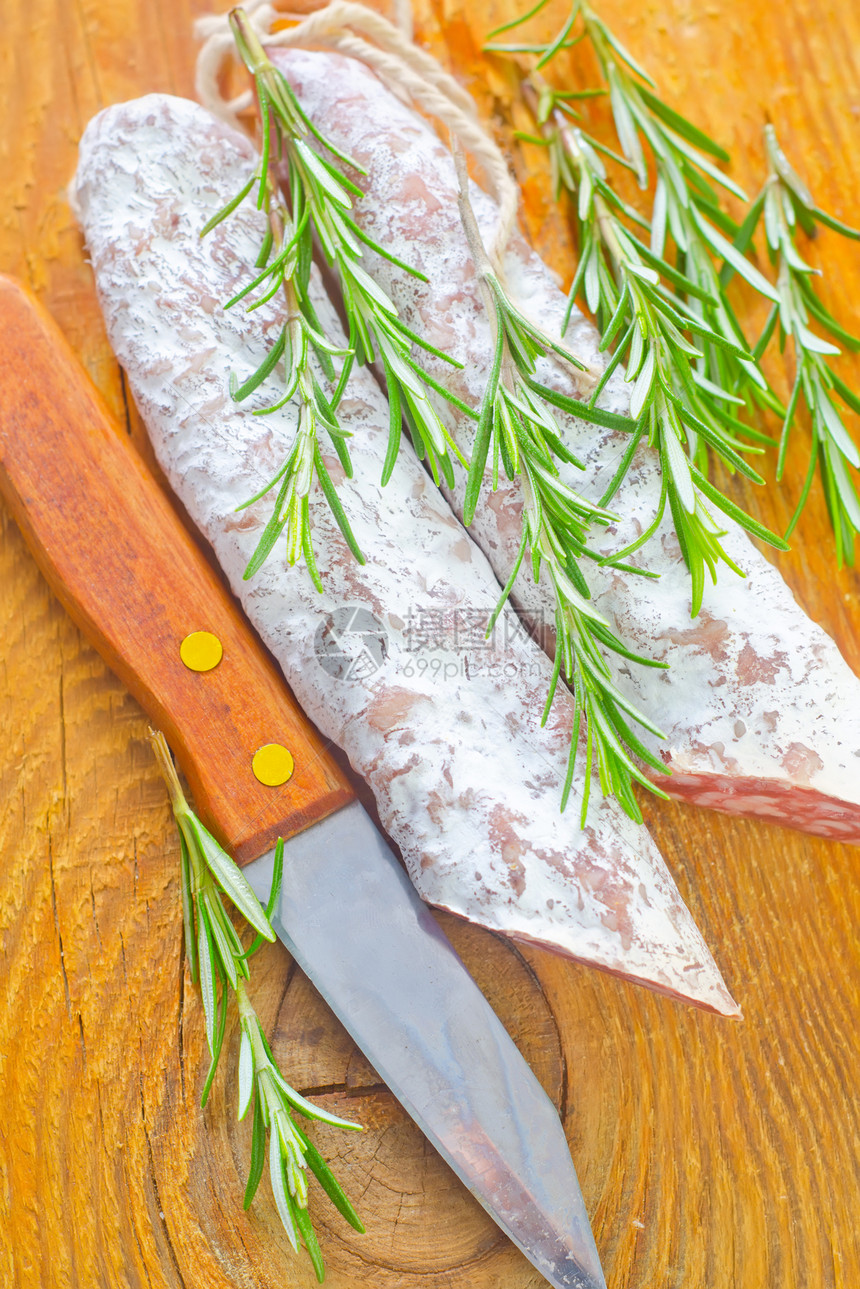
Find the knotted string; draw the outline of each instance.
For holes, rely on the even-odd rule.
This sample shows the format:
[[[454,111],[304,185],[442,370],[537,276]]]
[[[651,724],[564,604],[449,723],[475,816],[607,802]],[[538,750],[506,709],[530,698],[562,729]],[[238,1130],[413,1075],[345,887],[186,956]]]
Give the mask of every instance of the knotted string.
[[[291,17],[275,10],[268,0],[248,0],[242,7],[263,43],[268,46],[326,48],[359,60],[373,69],[388,88],[446,125],[454,139],[481,165],[499,208],[499,219],[487,255],[498,273],[516,220],[519,193],[500,150],[478,119],[474,101],[431,55],[417,47],[411,40],[411,6],[407,0],[396,0],[398,26],[353,0],[333,0],[323,8],[296,20],[294,25],[272,33],[273,22]],[[251,90],[227,101],[222,97],[218,76],[225,59],[236,53],[227,15],[201,17],[195,24],[195,33],[203,42],[197,60],[196,89],[201,102],[214,113],[236,125],[238,113],[252,105]]]

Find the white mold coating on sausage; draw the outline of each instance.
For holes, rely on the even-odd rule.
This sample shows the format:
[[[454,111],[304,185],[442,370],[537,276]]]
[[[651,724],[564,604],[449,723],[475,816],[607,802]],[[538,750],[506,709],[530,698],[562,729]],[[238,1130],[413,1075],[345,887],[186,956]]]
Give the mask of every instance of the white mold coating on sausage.
[[[246,280],[261,237],[260,215],[247,205],[203,241],[198,234],[204,221],[243,185],[254,163],[249,142],[190,102],[156,95],[106,110],[91,122],[83,139],[74,196],[94,268],[109,335],[170,482],[209,541],[237,595],[312,721],[341,747],[375,793],[383,825],[399,846],[423,898],[507,935],[518,936],[720,1012],[737,1013],[717,969],[650,837],[611,803],[598,804],[584,833],[578,829],[576,804],[562,817],[558,807],[571,723],[571,703],[562,700],[544,730],[539,721],[550,663],[508,612],[493,644],[458,647],[450,632],[470,614],[485,615],[499,592],[491,570],[407,446],[385,490],[378,485],[387,442],[387,407],[372,377],[357,372],[342,406],[342,422],[350,429],[356,481],[344,480],[332,450],[325,455],[368,565],[353,560],[319,494],[314,502],[314,536],[325,593],[316,594],[303,567],[288,569],[279,550],[248,583],[241,577],[268,515],[267,500],[235,513],[279,468],[292,437],[295,413],[259,419],[228,397],[229,371],[245,379],[264,356],[261,327],[272,341],[280,324],[276,303],[251,314],[221,307]],[[368,610],[385,628],[388,649],[379,669],[340,680],[322,666],[314,640],[329,616],[350,605]],[[421,670],[409,627],[436,618],[438,668]],[[318,283],[313,298],[330,335],[339,327]]]

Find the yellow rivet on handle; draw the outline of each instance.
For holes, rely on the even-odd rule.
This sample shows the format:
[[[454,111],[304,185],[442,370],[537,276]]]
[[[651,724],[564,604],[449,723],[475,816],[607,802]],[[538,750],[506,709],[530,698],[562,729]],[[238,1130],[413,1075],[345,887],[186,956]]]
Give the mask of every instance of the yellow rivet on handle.
[[[223,654],[223,647],[217,636],[210,632],[201,630],[190,633],[183,640],[180,646],[180,656],[182,661],[187,668],[196,672],[205,672],[214,669],[221,661]]]
[[[261,747],[254,755],[252,763],[253,772],[257,779],[266,786],[280,786],[288,781],[293,774],[294,766],[294,760],[289,751],[281,745],[276,743],[271,743]]]

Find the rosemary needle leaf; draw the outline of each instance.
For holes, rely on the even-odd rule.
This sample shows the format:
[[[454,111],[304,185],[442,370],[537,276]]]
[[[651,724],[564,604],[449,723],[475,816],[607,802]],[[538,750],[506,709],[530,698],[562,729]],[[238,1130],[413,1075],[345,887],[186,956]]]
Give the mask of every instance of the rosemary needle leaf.
[[[823,225],[851,239],[860,240],[860,231],[849,226],[817,207],[812,207],[810,213],[814,221]]]
[[[188,847],[182,829],[178,830],[180,846],[180,875],[185,951],[192,983],[197,983],[197,961],[193,914],[193,901],[191,887],[190,861]]]
[[[257,369],[241,386],[237,384],[229,390],[234,402],[241,402],[257,389],[260,384],[271,374],[284,353],[287,335],[287,330],[285,326],[263,361]]]
[[[333,1204],[355,1230],[364,1234],[365,1228],[360,1218],[323,1157],[305,1135],[297,1127],[297,1132],[302,1140],[307,1164]]]
[[[277,1076],[276,1080],[284,1092],[286,1098],[292,1106],[309,1119],[316,1120],[331,1126],[337,1127],[352,1131],[361,1131],[361,1125],[334,1115],[309,1101],[287,1085],[281,1077]]]
[[[284,1147],[279,1134],[276,1130],[270,1134],[269,1155],[269,1166],[271,1186],[280,1219],[289,1240],[295,1252],[298,1252],[298,1235],[295,1222],[293,1207],[287,1188],[285,1179],[286,1161],[284,1157]]]
[[[212,1049],[210,1065],[201,1095],[201,1106],[205,1107],[216,1073],[219,1061],[226,1029],[227,1007],[226,991],[222,988],[220,999],[217,1004],[218,1018],[214,1044]]]
[[[616,414],[569,397],[528,377],[524,377],[524,384],[548,403],[583,420],[600,425],[607,428],[629,433],[636,427],[629,417]]]
[[[830,373],[833,384],[848,407],[857,414],[860,414],[860,397],[851,390],[834,371]]]
[[[201,238],[205,236],[232,213],[246,198],[257,181],[258,176],[254,173],[249,179],[246,185],[204,225],[199,234]]]
[[[198,845],[203,860],[223,891],[256,931],[272,943],[276,937],[256,896],[241,871],[199,820],[190,814],[188,820],[188,826]]]
[[[816,295],[813,287],[809,279],[798,275],[798,286],[804,301],[809,311],[829,333],[837,339],[849,349],[853,351],[860,349],[860,338],[844,329],[822,304]]]
[[[318,1283],[322,1283],[324,1279],[324,1265],[320,1248],[315,1232],[306,1208],[295,1206],[295,1217],[299,1232],[312,1263]]]
[[[644,68],[638,63],[604,23],[603,24],[584,4],[582,8],[587,21],[591,23],[595,31],[599,31],[606,41],[610,44],[621,59],[633,72],[649,85],[654,86],[653,80]],[[590,37],[594,40],[593,32],[589,32]]]
[[[324,464],[318,445],[316,445],[314,459],[318,480],[342,534],[358,563],[363,565],[366,561],[353,534],[346,515],[329,474]]]
[[[214,959],[216,953],[218,962],[222,966],[231,987],[235,989],[238,977],[233,956],[233,946],[224,924],[225,918],[222,905],[215,892],[210,889],[205,889],[200,892],[198,907],[202,915],[201,920],[208,927]]]
[[[750,516],[723,494],[719,492],[713,484],[691,464],[691,473],[698,488],[722,511],[750,533],[778,550],[785,551],[789,549],[788,543],[761,523]],[[741,571],[733,565],[735,571],[742,575]]]
[[[730,161],[729,153],[703,131],[673,109],[656,95],[644,86],[639,86],[639,94],[643,100],[664,123],[694,146],[709,153],[717,159],[725,163]]]
[[[272,882],[265,912],[267,920],[271,921],[274,912],[279,900],[283,877],[284,842],[282,838],[278,838],[275,849]],[[248,950],[242,956],[246,959],[252,957],[265,942],[264,937],[258,933]]]
[[[240,1121],[245,1115],[252,1101],[254,1085],[253,1078],[253,1057],[251,1041],[247,1032],[243,1026],[241,1038],[238,1072],[239,1093],[237,1107],[237,1117]]]
[[[256,1096],[254,1104],[254,1113],[252,1134],[251,1155],[248,1178],[243,1203],[245,1211],[249,1208],[254,1198],[261,1179],[265,1162],[265,1142],[266,1138],[262,1107],[262,1099]]]
[[[568,36],[578,16],[575,8],[574,8],[558,34],[548,46],[537,63],[538,70],[555,55],[558,51],[564,47]]]
[[[197,954],[200,971],[200,984],[206,1027],[206,1034],[210,1052],[214,1054],[216,1025],[217,979],[213,956],[210,928],[204,918],[198,920],[198,939]]]
[[[488,39],[492,39],[527,22],[545,8],[550,0],[539,0],[536,4],[524,14],[511,20],[506,23],[495,28],[488,33]]]
[[[270,518],[253,553],[243,574],[243,579],[248,580],[254,576],[269,555],[282,531],[286,521],[282,521],[279,511],[277,508]],[[285,492],[287,484],[284,488]]]
[[[716,255],[724,259],[739,274],[763,296],[776,302],[779,300],[775,287],[768,282],[758,270],[700,215],[694,204],[690,210],[703,237]]]

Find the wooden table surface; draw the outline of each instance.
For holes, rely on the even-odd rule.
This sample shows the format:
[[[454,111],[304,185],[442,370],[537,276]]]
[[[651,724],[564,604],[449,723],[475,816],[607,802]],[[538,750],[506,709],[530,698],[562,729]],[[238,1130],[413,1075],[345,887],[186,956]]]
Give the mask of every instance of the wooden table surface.
[[[207,1063],[200,1002],[182,973],[176,837],[145,735],[147,719],[53,599],[5,511],[0,511],[0,927],[4,984],[0,1012],[0,1284],[18,1289],[309,1286],[310,1266],[290,1253],[265,1182],[250,1214],[241,1211],[250,1125],[234,1123],[236,1038],[205,1113],[198,1102]],[[745,1013],[742,1023],[722,1020],[445,918],[446,927],[561,1110],[611,1289],[850,1289],[860,1283],[857,1017],[860,1010],[858,850],[685,807],[645,802],[647,821]],[[101,107],[151,90],[192,93],[194,46],[189,27],[203,0],[2,0],[0,62],[0,269],[25,279],[53,313],[110,404],[142,445],[140,425],[105,339],[90,272],[64,193],[84,123]],[[754,191],[761,179],[760,127],[768,116],[824,208],[849,221],[860,222],[860,11],[855,0],[599,0],[599,12],[660,81],[664,93],[733,150],[735,178]],[[369,1225],[361,1238],[321,1203],[317,1207],[331,1289],[522,1289],[542,1283],[428,1147],[278,945],[261,954],[255,998],[293,1082],[367,1125],[361,1139],[318,1133]],[[518,117],[509,70],[479,57],[482,34],[526,5],[523,0],[418,0],[417,36],[461,73],[507,138]],[[817,488],[782,570],[808,612],[828,630],[860,673],[858,573],[835,571],[823,501]],[[569,279],[573,262],[563,222],[551,207],[541,154],[511,148],[526,191],[531,235]],[[860,248],[826,232],[808,253],[825,270],[824,295],[849,326],[859,327]],[[802,466],[800,450],[785,494],[747,497],[769,523],[785,525]],[[859,387],[860,362],[845,359],[840,368]],[[751,326],[758,316],[742,291],[737,305]]]

